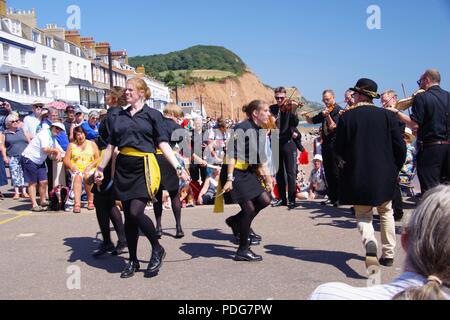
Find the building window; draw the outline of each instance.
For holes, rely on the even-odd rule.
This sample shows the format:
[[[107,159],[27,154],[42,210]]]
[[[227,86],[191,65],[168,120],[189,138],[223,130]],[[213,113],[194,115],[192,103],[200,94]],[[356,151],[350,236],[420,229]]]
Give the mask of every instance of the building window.
[[[76,77],[79,78],[80,78],[80,65],[81,64],[77,63],[76,72]]]
[[[26,66],[26,50],[24,49],[20,49],[21,60],[21,64],[22,66]]]
[[[29,93],[28,79],[24,79],[23,77],[22,82],[22,86],[23,94],[24,94],[28,95]]]
[[[55,73],[57,72],[56,63],[56,58],[52,58],[52,72]]]
[[[64,43],[64,48],[65,52],[70,53],[70,45],[68,43]]]
[[[72,61],[69,61],[69,75],[72,76]]]
[[[81,56],[81,52],[80,48],[77,47],[76,50],[76,54],[79,58]]]
[[[47,57],[48,56],[44,55],[42,57],[42,62],[43,70],[46,71],[47,71]]]
[[[10,86],[9,77],[7,74],[5,77],[6,89],[5,87],[6,91],[10,92],[11,91]]]
[[[87,80],[88,80],[87,77],[87,66],[84,66],[84,73],[83,71],[84,75],[84,79]]]
[[[52,48],[53,46],[53,39],[49,37],[45,37],[46,43],[47,46]]]
[[[34,42],[41,43],[41,36],[39,32],[33,31],[32,32],[32,39]]]
[[[3,59],[5,62],[9,62],[10,61],[9,52],[9,45],[5,44],[3,44]]]

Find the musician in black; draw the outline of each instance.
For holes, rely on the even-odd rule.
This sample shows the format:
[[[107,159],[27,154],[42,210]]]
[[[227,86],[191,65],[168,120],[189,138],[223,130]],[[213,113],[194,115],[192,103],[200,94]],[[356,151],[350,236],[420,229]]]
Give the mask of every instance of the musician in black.
[[[411,117],[403,113],[396,109],[390,108],[389,110],[393,112],[412,129],[413,132],[417,130],[418,148],[419,150],[417,158],[417,171],[421,187],[422,194],[428,190],[442,183],[450,181],[450,93],[440,87],[441,76],[438,70],[432,69],[428,69],[420,78],[418,84],[425,92],[416,95],[413,100],[412,111]]]
[[[275,88],[275,98],[278,104],[270,106],[270,111],[277,120],[277,127],[279,130],[279,151],[278,158],[279,164],[276,178],[280,200],[275,202],[271,205],[275,207],[284,206],[288,206],[289,210],[296,207],[296,188],[297,166],[297,148],[298,142],[293,141],[300,139],[300,146],[301,146],[301,136],[297,129],[299,121],[295,113],[288,111],[283,108],[286,102],[286,90],[284,87]],[[288,193],[288,198],[286,198],[286,181],[287,179]],[[302,152],[304,147],[300,147]]]

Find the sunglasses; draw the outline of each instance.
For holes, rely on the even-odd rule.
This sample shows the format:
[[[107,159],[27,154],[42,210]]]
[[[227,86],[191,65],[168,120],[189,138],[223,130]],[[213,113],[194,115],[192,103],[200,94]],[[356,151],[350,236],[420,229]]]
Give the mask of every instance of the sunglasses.
[[[18,123],[19,123],[19,120],[15,120],[10,122],[11,124]]]
[[[286,98],[284,97],[276,97],[274,98],[278,101],[279,100],[283,100]]]

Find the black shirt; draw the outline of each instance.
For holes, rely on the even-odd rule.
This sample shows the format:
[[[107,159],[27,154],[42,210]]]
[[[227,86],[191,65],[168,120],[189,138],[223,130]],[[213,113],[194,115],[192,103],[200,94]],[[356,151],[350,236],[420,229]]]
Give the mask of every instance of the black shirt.
[[[330,130],[328,124],[328,120],[327,122],[326,117],[324,117],[322,112],[321,112],[312,118],[312,124],[317,124],[321,123],[322,125],[323,135],[322,133],[323,140],[323,144],[326,145],[332,146],[333,142],[334,144],[336,134],[336,130]],[[340,116],[339,113],[342,109],[340,106],[336,105],[334,109],[330,114],[330,115],[332,119],[335,123],[337,125],[339,121]]]
[[[263,163],[267,161],[267,157],[265,151],[265,147],[266,137],[263,133],[268,131],[262,129],[251,120],[247,120],[240,123],[234,127],[229,141],[227,145],[227,152],[228,158],[233,158],[254,165]]]
[[[96,141],[99,149],[102,150],[106,149],[107,146],[110,140],[110,132],[111,132],[110,128],[114,121],[114,117],[118,115],[121,110],[123,110],[123,108],[119,107],[114,107],[108,109],[106,117],[102,120],[99,126],[99,137]]]
[[[176,144],[182,142],[184,138],[185,140],[186,134],[186,130],[179,125],[174,121],[171,119],[164,117],[163,118],[164,124],[166,132],[166,136],[169,137],[169,143],[173,150]]]
[[[292,139],[292,135],[297,129],[298,123],[299,125],[299,120],[295,113],[289,112],[284,112],[280,111],[280,107],[276,104],[269,107],[272,114],[277,120],[277,126],[280,131],[279,136],[280,144],[286,143]]]
[[[438,141],[450,141],[450,93],[442,89],[438,86],[433,86],[423,93],[419,94],[414,98],[411,117],[419,126],[418,131],[418,140],[427,143]]]
[[[163,122],[163,118],[161,113],[145,105],[142,109],[133,116],[131,116],[131,106],[125,110],[120,110],[116,116],[109,118],[111,119],[109,130],[111,129],[109,143],[119,148],[130,147],[146,153],[155,153],[158,146],[161,142],[168,142],[169,140],[166,133],[166,129]]]

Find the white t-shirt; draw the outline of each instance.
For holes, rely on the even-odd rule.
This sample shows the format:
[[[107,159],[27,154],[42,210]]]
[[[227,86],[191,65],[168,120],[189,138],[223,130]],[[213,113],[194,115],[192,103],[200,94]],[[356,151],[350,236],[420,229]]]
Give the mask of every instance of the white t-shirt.
[[[40,123],[39,119],[36,118],[34,114],[27,116],[24,119],[23,130],[27,133],[31,135],[31,138],[34,138],[36,136],[37,132],[37,127],[38,127]]]
[[[40,165],[46,161],[47,155],[43,150],[43,148],[61,148],[56,140],[56,137],[52,137],[51,133],[49,129],[46,130],[41,130],[26,148],[22,154],[22,156],[28,158],[34,163]]]

